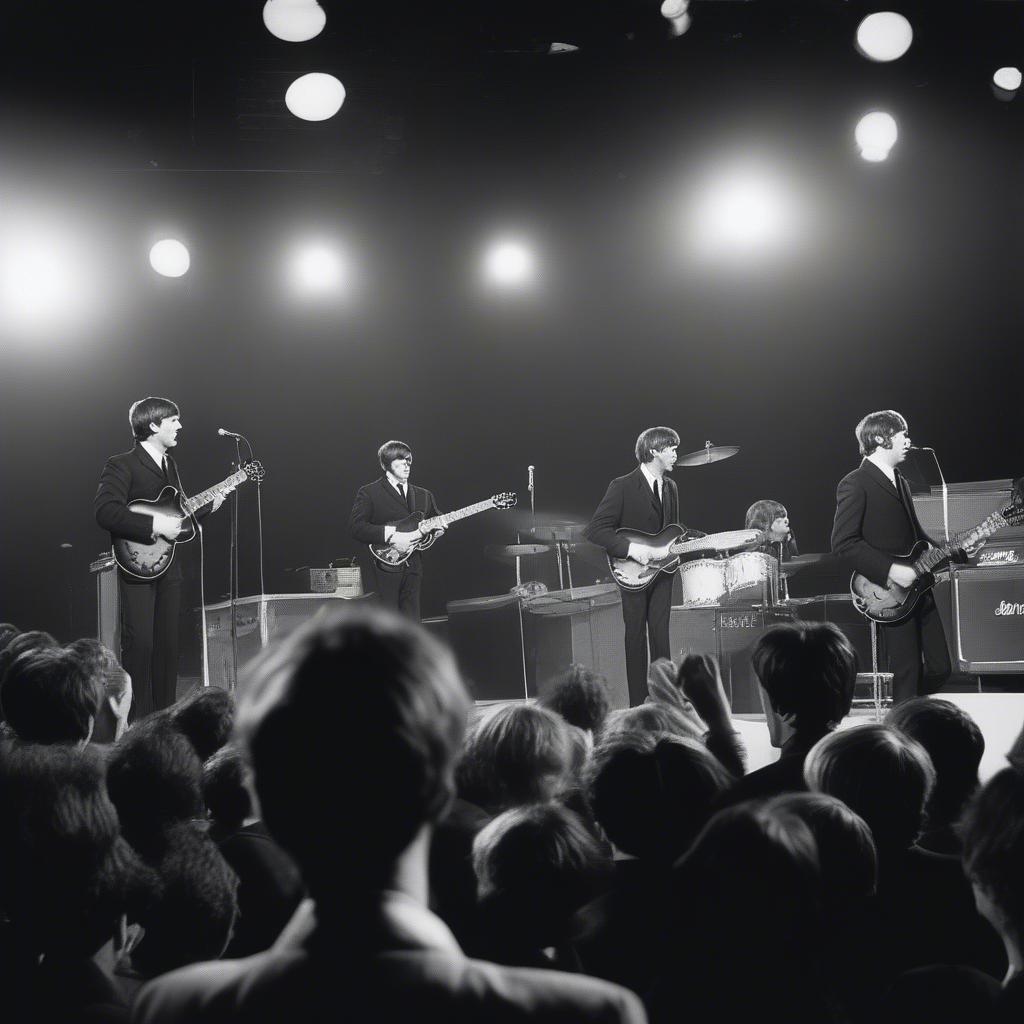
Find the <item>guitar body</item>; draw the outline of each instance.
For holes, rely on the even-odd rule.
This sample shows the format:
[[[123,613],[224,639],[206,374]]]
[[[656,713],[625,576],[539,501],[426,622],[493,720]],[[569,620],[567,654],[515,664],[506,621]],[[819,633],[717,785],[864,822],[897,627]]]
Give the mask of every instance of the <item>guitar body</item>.
[[[891,583],[887,586],[879,586],[858,572],[853,572],[850,582],[850,592],[853,603],[857,610],[874,622],[884,625],[901,623],[910,617],[921,597],[933,587],[936,581],[933,571],[920,574],[909,589]],[[910,553],[897,561],[912,565],[930,546],[924,541],[918,541]]]
[[[671,573],[680,565],[681,555],[671,555],[663,559],[652,560],[645,566],[629,558],[617,558],[608,554],[607,559],[609,568],[617,584],[621,589],[629,591],[640,591],[648,587],[661,572]],[[664,547],[683,537],[687,532],[686,528],[672,523],[656,535],[641,531],[624,528],[617,529],[615,533],[631,543],[635,542],[654,547]]]
[[[415,543],[409,551],[403,554],[389,544],[375,545],[370,545],[370,550],[375,559],[385,568],[398,568],[407,562],[415,552],[428,549],[435,541],[439,535],[437,531],[432,531]],[[415,531],[423,520],[425,514],[421,511],[417,511],[402,519],[385,525],[395,526],[396,532],[406,533]]]
[[[159,537],[153,542],[141,542],[120,538],[114,538],[112,549],[116,562],[125,573],[140,579],[154,579],[166,572],[173,560],[176,544],[187,542],[194,538],[196,529],[192,518],[184,518],[182,531],[175,542]],[[128,505],[129,511],[151,515],[157,513],[181,518],[185,516],[178,490],[168,484],[154,500],[137,500]]]

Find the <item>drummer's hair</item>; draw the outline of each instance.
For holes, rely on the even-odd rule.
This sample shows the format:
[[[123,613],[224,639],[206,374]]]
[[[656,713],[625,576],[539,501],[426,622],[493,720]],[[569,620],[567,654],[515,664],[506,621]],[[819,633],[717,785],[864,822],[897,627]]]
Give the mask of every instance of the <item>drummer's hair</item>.
[[[779,502],[772,499],[761,499],[752,504],[746,512],[744,529],[767,530],[777,518],[786,518],[788,513],[785,507]]]
[[[378,451],[378,460],[382,468],[386,471],[390,470],[391,463],[397,459],[404,459],[412,456],[412,451],[410,447],[402,441],[396,440],[389,440],[382,445]]]
[[[855,430],[855,435],[858,442],[860,454],[866,457],[880,447],[889,449],[894,435],[909,428],[905,418],[895,410],[882,410],[868,414],[858,424]],[[883,438],[883,442],[880,446],[875,440],[879,436]]]
[[[657,426],[646,429],[638,436],[635,447],[635,455],[638,463],[645,464],[651,462],[653,457],[651,453],[654,450],[660,450],[668,446],[677,445],[681,442],[676,431],[671,428],[663,426]]]

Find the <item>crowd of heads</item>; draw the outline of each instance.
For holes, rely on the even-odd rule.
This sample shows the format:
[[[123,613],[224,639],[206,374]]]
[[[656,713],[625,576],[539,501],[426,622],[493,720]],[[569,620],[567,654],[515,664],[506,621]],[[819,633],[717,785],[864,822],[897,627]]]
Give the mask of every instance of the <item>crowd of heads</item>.
[[[768,631],[753,654],[754,669],[774,710],[804,739],[793,783],[742,801],[741,759],[721,758],[723,722],[713,713],[714,687],[694,690],[689,670],[665,662],[652,668],[651,699],[639,708],[611,710],[606,680],[580,665],[549,682],[538,701],[473,707],[450,650],[419,628],[382,611],[363,608],[308,624],[262,654],[247,670],[241,705],[221,689],[199,689],[172,707],[124,728],[132,685],[112,654],[92,640],[61,646],[52,637],[0,628],[4,733],[0,757],[0,910],[24,965],[113,949],[126,971],[141,979],[222,955],[246,917],[238,915],[248,886],[228,861],[225,842],[258,824],[288,862],[321,915],[349,932],[366,919],[372,894],[405,887],[440,864],[470,910],[446,921],[469,954],[501,963],[591,973],[635,988],[654,1021],[677,1019],[680,985],[693,985],[692,1019],[707,1020],[785,1000],[791,1019],[812,1021],[871,1019],[900,970],[921,966],[911,952],[886,944],[886,930],[933,939],[927,955],[998,973],[1020,956],[1024,926],[1024,770],[1011,765],[980,786],[981,733],[969,716],[948,701],[921,698],[894,708],[885,722],[838,728],[850,711],[857,658],[841,631],[823,624],[782,625]],[[446,917],[443,899],[410,889]],[[946,926],[963,941],[943,950]],[[886,949],[882,963],[866,951]]]

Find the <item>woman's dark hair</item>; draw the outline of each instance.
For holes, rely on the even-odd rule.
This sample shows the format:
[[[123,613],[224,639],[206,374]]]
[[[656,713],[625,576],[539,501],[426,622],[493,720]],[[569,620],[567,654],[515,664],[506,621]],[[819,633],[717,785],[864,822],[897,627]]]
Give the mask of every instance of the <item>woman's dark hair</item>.
[[[752,654],[752,665],[776,712],[782,716],[793,716],[796,731],[822,731],[835,727],[850,710],[857,673],[857,655],[850,642],[838,627],[830,623],[787,623],[773,626],[758,642]]]
[[[100,684],[106,697],[118,701],[123,697],[128,685],[128,675],[111,650],[94,638],[82,638],[67,645],[67,649],[79,656],[89,671]]]
[[[158,425],[165,419],[180,415],[180,411],[177,405],[169,399],[151,396],[133,403],[129,411],[129,420],[133,435],[136,441],[144,441],[153,435],[150,426],[154,424]]]
[[[589,771],[588,797],[595,819],[609,840],[622,852],[642,859],[671,863],[684,852],[711,815],[713,806],[733,781],[729,773],[703,745],[693,740],[662,734],[625,733],[601,743],[594,752]]]
[[[459,795],[464,799],[494,813],[516,806],[545,801],[567,781],[571,769],[573,752],[567,725],[561,717],[543,707],[523,704],[506,704],[484,713],[468,733],[461,758],[456,767],[456,779]]]
[[[807,754],[804,765],[804,776],[810,790],[836,796],[863,818],[870,828],[879,851],[904,849],[913,844],[921,829],[926,804],[935,783],[935,772],[929,756],[923,746],[886,725],[865,724],[825,735]]]
[[[219,750],[206,761],[203,767],[203,796],[211,819],[223,830],[232,831],[240,827],[253,810],[253,803],[248,784],[251,772],[243,753],[238,747],[229,744]]]
[[[599,735],[609,711],[608,683],[604,676],[580,664],[576,663],[553,681],[545,693],[540,696],[539,704],[561,715],[570,725],[589,731],[596,739]]]
[[[213,686],[198,688],[169,709],[169,719],[173,726],[189,739],[201,761],[205,761],[228,742],[232,731],[235,713],[235,701],[233,696],[225,690]]]
[[[965,872],[975,885],[982,889],[1003,914],[1019,941],[1024,940],[1024,800],[1024,769],[1008,767],[995,774],[976,794],[967,806],[962,822],[963,860]]]

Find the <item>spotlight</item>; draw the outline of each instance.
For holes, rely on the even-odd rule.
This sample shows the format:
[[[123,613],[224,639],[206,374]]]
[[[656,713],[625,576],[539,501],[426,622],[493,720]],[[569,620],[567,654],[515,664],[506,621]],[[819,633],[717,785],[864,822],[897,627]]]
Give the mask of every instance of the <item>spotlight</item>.
[[[887,11],[871,14],[862,20],[856,32],[856,47],[863,56],[877,62],[888,62],[896,60],[903,56],[910,48],[913,38],[913,30],[908,20],[902,15],[895,12]]]
[[[521,243],[514,241],[506,241],[494,244],[487,254],[484,265],[487,277],[495,284],[503,286],[515,286],[524,284],[532,278],[534,270],[534,260],[530,251]]]
[[[694,246],[706,257],[740,257],[754,255],[783,241],[788,216],[786,200],[781,190],[762,172],[741,167],[721,172],[710,179],[697,199],[692,226]]]
[[[660,9],[660,13],[669,23],[669,31],[671,36],[678,37],[684,34],[691,25],[691,17],[688,11],[689,5],[689,0],[663,0]]]
[[[284,41],[295,42],[307,41],[317,36],[324,28],[326,21],[325,11],[313,0],[267,0],[263,9],[263,20],[266,27],[271,34]]]
[[[149,256],[151,265],[156,272],[164,276],[176,278],[182,276],[189,270],[190,262],[189,252],[185,245],[176,239],[163,239],[152,246]]]
[[[321,73],[309,73],[295,80],[286,91],[285,102],[289,111],[298,118],[309,121],[322,121],[331,118],[340,110],[346,95],[344,87],[340,81],[332,75]]]
[[[288,275],[293,288],[297,293],[309,296],[323,296],[336,293],[345,282],[347,275],[345,262],[337,249],[327,244],[312,244],[303,246],[293,252],[289,262]]]
[[[886,159],[898,136],[897,124],[894,118],[886,112],[875,111],[862,116],[855,129],[855,139],[860,150],[862,158],[870,162],[880,162]]]
[[[1019,68],[1013,67],[1000,67],[993,75],[993,83],[996,88],[1009,95],[1004,98],[1012,98],[1020,88],[1022,83],[1022,74]]]

